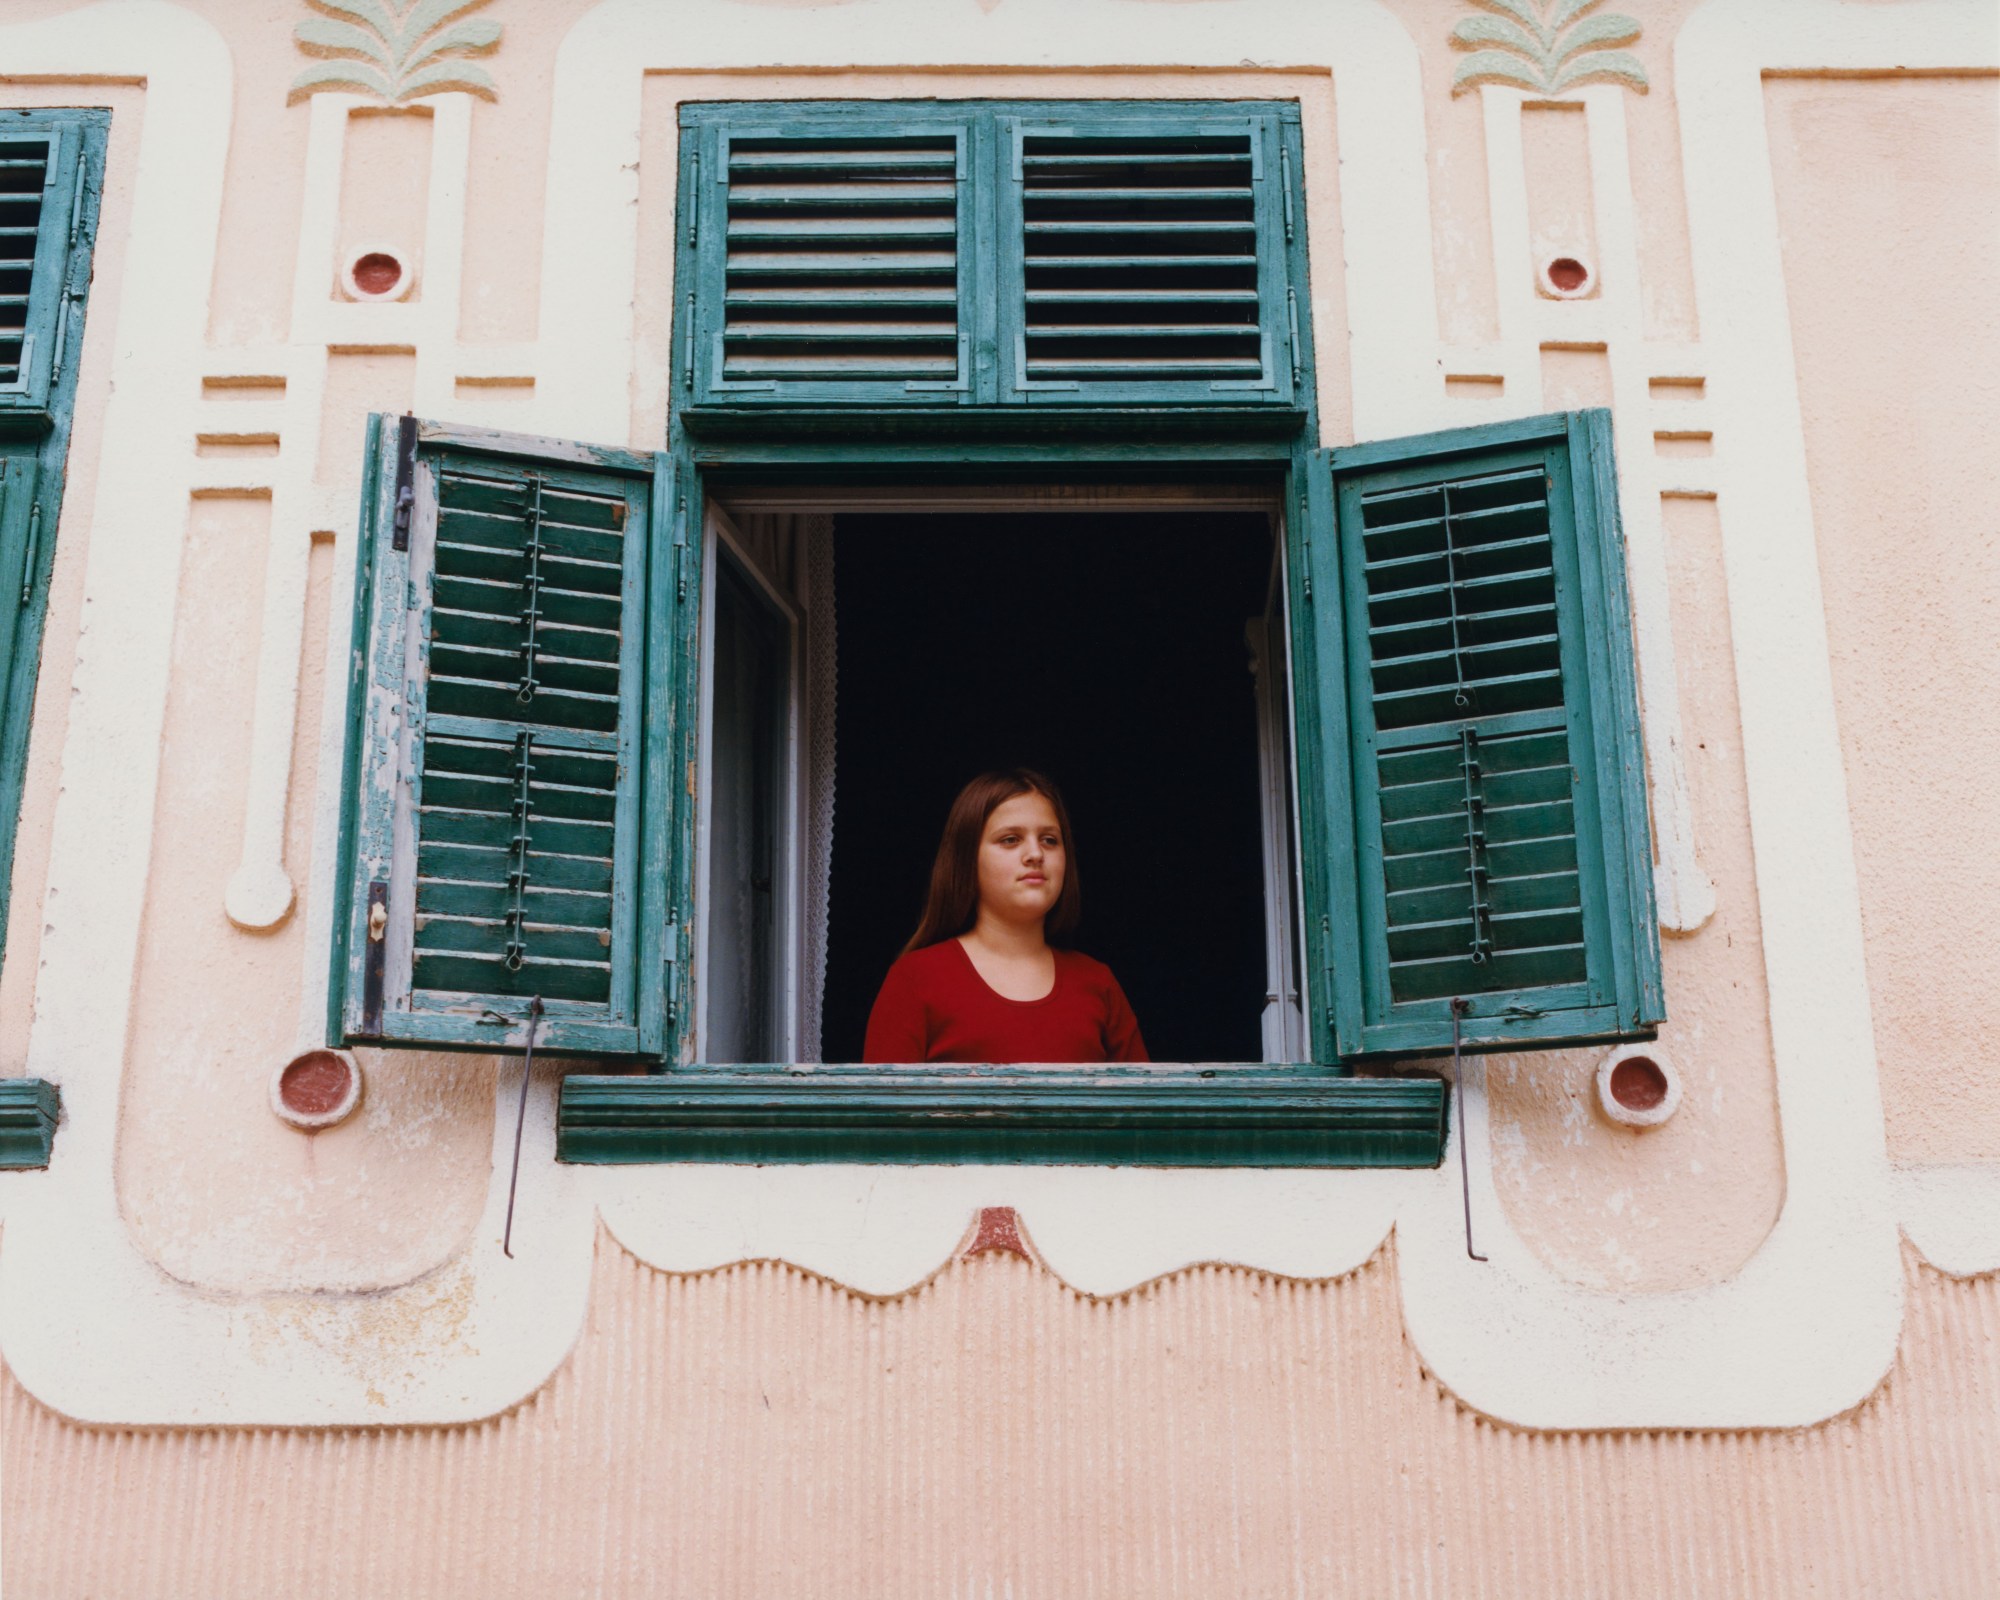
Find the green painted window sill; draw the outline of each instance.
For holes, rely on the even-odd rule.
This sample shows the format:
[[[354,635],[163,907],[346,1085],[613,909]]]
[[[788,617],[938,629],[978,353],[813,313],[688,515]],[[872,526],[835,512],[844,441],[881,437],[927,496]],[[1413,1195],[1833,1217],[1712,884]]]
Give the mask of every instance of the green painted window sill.
[[[0,1170],[44,1168],[48,1165],[60,1113],[60,1093],[56,1085],[40,1079],[0,1078]]]
[[[637,1076],[572,1075],[563,1083],[558,1114],[558,1159],[572,1163],[623,1164],[682,1162],[779,1163],[1130,1165],[1169,1167],[1431,1167],[1441,1161],[1445,1137],[1445,1084],[1434,1078],[1356,1078],[1314,1068],[1244,1067],[1024,1071],[985,1067],[933,1069],[730,1067]]]

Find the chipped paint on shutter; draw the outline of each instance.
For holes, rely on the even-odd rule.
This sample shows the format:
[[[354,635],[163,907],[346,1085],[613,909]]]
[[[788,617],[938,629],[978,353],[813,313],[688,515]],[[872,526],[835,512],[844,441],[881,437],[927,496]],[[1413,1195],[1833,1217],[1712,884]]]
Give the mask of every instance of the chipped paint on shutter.
[[[377,493],[365,769],[353,812],[361,846],[352,881],[356,900],[385,883],[386,930],[351,926],[349,944],[385,957],[384,1003],[348,1013],[348,1033],[402,1043],[499,1045],[521,1030],[530,998],[547,1003],[546,1047],[617,1054],[639,1049],[636,982],[643,588],[654,488],[652,458],[603,451],[616,461],[591,465],[584,449],[488,435],[473,440],[421,424],[406,553],[395,549],[396,503]],[[401,431],[378,425],[379,448],[395,449]]]

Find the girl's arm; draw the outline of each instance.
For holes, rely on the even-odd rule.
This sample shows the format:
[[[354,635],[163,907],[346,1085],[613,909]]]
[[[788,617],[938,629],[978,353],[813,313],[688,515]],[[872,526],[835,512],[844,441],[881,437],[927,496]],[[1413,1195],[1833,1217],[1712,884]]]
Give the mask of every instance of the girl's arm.
[[[866,1030],[863,1064],[898,1064],[921,1063],[927,1060],[928,1035],[926,1012],[919,986],[913,979],[908,960],[899,960],[889,971],[874,1003]]]

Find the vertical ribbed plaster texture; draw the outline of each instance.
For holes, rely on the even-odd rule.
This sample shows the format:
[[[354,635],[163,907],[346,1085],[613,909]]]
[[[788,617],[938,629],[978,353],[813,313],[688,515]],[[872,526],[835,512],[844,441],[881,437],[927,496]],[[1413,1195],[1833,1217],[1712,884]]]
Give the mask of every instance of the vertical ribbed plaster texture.
[[[2000,262],[1994,220],[2000,213],[2000,84],[1991,75],[1918,79],[1771,79],[1766,102],[1839,727],[1855,835],[1870,990],[1890,1156],[1902,1162],[1964,1162],[2000,1159],[2000,1046],[1990,1022],[2000,998],[2000,969],[1972,911],[2000,898],[2000,529],[1994,510],[2000,491]]]
[[[1531,1434],[1489,1424],[1438,1389],[1401,1333],[1392,1253],[1337,1281],[1296,1283],[1226,1266],[1191,1269],[1108,1301],[1081,1296],[1029,1261],[995,1253],[959,1261],[907,1296],[878,1302],[783,1265],[754,1263],[688,1276],[650,1269],[604,1238],[591,1311],[573,1356],[542,1392],[512,1413],[474,1427],[392,1430],[123,1431],[74,1427],[3,1380],[5,1594],[37,1597],[722,1596],[1091,1596],[1534,1597],[1991,1596],[2000,1570],[2000,1279],[1951,1280],[1909,1259],[1909,1310],[1900,1358],[1882,1389],[1856,1412],[1810,1430],[1759,1433]]]

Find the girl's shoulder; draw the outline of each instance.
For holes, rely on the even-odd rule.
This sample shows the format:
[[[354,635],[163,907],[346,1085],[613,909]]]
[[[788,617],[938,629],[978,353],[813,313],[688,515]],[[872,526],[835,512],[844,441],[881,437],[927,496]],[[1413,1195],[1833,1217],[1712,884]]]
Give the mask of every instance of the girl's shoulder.
[[[949,938],[902,955],[891,965],[887,981],[924,982],[956,975],[965,963],[962,950],[955,938]]]
[[[1072,982],[1094,990],[1110,989],[1118,987],[1116,978],[1106,964],[1078,950],[1057,947],[1055,952],[1060,972]]]

